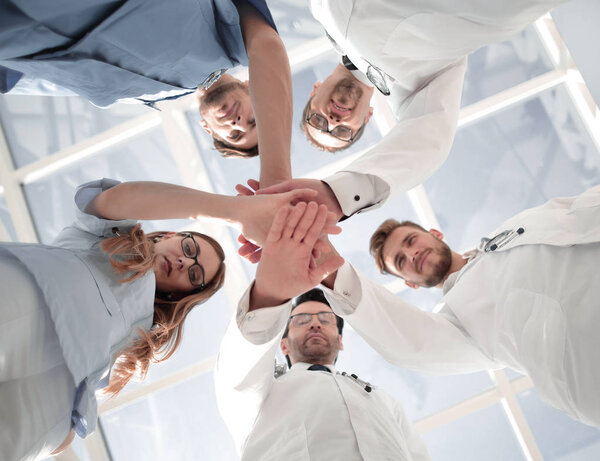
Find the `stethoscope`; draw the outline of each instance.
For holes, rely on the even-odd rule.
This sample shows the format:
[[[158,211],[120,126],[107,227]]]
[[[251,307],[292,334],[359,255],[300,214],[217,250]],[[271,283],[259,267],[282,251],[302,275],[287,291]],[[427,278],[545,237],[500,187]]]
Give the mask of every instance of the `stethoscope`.
[[[523,227],[519,227],[518,229],[514,230],[506,230],[498,234],[490,239],[486,238],[482,238],[480,246],[480,250],[484,252],[492,252],[496,250],[505,246],[518,236],[522,235],[525,231]]]
[[[358,378],[359,377],[355,374],[350,374],[350,375],[345,372],[342,372],[341,375],[349,378],[355,382],[360,386],[368,393],[372,392],[373,386],[371,384]]]

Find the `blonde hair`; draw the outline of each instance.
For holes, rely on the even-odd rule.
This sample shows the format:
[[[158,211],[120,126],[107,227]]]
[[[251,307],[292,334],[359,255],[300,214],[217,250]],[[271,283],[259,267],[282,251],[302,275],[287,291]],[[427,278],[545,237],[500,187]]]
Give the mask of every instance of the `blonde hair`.
[[[140,329],[140,336],[126,349],[120,352],[111,371],[110,382],[104,392],[116,396],[136,373],[144,380],[151,362],[158,363],[171,357],[181,342],[184,319],[195,306],[207,300],[223,286],[225,274],[224,251],[218,242],[209,236],[195,232],[188,232],[207,241],[215,250],[220,260],[220,264],[216,274],[203,288],[199,288],[180,299],[164,299],[155,294],[153,325],[149,332]],[[109,256],[112,267],[117,273],[125,275],[121,283],[127,283],[141,277],[152,269],[155,258],[154,249],[154,242],[166,232],[157,232],[145,234],[138,223],[129,233],[104,240],[100,246]]]

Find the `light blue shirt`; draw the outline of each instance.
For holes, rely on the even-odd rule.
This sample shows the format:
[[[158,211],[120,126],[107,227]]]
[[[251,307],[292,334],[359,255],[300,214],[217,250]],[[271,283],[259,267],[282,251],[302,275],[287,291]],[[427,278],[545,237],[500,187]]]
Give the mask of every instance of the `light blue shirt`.
[[[239,23],[238,11],[232,0],[128,0],[124,2],[111,0],[52,0],[11,0],[0,3],[0,92],[9,92],[24,74],[35,87],[35,79],[46,80],[89,99],[93,104],[103,107],[125,99],[136,99],[149,105],[158,100],[181,96],[193,91],[213,74],[241,65],[247,65],[247,57]],[[260,11],[271,26],[276,28],[265,0],[236,0],[250,2]],[[19,93],[24,93],[23,85],[19,85]]]
[[[99,246],[104,239],[115,236],[115,232],[127,232],[136,222],[131,220],[117,221],[105,220],[84,212],[86,205],[104,190],[117,185],[118,181],[104,179],[79,186],[75,196],[77,208],[76,222],[61,231],[52,246],[33,244],[3,243],[2,248],[9,251],[23,263],[34,277],[43,294],[53,320],[65,361],[74,379],[74,386],[77,390],[76,397],[73,407],[73,422],[77,434],[84,437],[95,429],[97,416],[96,390],[107,385],[107,376],[116,355],[137,337],[139,328],[147,331],[152,327],[155,286],[155,277],[152,270],[140,278],[126,284],[120,283],[120,276],[113,271],[106,253]]]

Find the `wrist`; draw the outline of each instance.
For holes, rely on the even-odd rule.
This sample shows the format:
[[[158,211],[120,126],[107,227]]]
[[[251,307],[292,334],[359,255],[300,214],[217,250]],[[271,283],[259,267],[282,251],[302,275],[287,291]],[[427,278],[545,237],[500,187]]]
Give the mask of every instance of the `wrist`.
[[[250,293],[249,311],[255,310],[260,308],[271,307],[280,305],[289,300],[289,298],[283,298],[274,293],[270,293],[269,290],[264,287],[262,287],[259,281],[255,280]]]

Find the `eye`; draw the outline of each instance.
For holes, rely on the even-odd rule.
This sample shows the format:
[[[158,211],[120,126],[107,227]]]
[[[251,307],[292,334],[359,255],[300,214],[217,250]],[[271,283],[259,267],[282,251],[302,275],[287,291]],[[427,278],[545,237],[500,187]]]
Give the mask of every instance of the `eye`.
[[[228,135],[228,137],[229,139],[234,141],[239,139],[241,135],[241,132],[237,130],[233,131]]]
[[[193,252],[191,252],[191,247],[189,243],[185,242],[184,245],[184,251],[185,255],[189,255]]]
[[[412,245],[416,237],[412,236],[411,236],[408,241],[408,245]]]
[[[195,271],[190,271],[189,274],[190,281],[193,283],[195,283],[198,279],[196,274]]]

